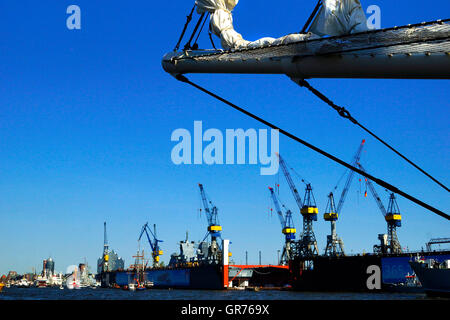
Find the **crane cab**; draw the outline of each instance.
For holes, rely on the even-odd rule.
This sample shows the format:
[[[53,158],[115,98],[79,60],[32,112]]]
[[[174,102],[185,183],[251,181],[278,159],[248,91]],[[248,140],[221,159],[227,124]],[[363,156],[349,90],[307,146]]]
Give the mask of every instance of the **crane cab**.
[[[317,207],[309,206],[305,206],[301,209],[301,213],[305,218],[309,218],[310,220],[317,221],[318,209]]]
[[[385,220],[386,220],[388,224],[398,227],[401,227],[401,215],[397,213],[388,213],[387,215],[386,213]]]
[[[338,219],[338,213],[334,212],[327,212],[329,213],[324,213],[324,220],[327,221],[337,221]]]
[[[211,235],[216,237],[220,237],[222,229],[223,228],[219,225],[209,225],[207,229],[210,233]]]
[[[285,235],[287,240],[295,240],[295,236],[296,230],[295,228],[287,227],[282,229],[282,233]]]

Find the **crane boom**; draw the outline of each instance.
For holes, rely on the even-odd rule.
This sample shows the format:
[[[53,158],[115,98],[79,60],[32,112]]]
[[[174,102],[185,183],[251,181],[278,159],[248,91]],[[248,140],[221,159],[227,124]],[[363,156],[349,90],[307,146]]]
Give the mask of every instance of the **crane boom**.
[[[273,202],[282,226],[282,228],[285,228],[286,226],[286,222],[282,212],[281,209],[279,202],[274,192],[273,188],[269,187],[269,188]]]
[[[290,189],[299,208],[299,210],[302,210],[303,204],[300,196],[291,177],[286,164],[284,160],[279,153],[278,156],[280,165],[285,176]]]
[[[163,251],[159,249],[159,242],[163,242],[163,240],[161,240],[157,239],[156,232],[156,225],[154,225],[154,232],[152,232],[152,231],[148,225],[148,221],[142,228],[138,241],[140,241],[145,231],[145,233],[148,241],[152,250],[153,264],[155,267],[159,265],[159,255],[163,255]],[[153,241],[150,235],[150,233],[153,238]]]
[[[367,184],[369,187],[369,189],[378,206],[384,217],[386,217],[387,212],[386,209],[383,204],[371,181],[371,180],[366,178]],[[359,163],[357,163],[358,167],[363,171],[366,172],[363,166]]]
[[[218,211],[217,207],[212,204],[212,203],[207,197],[202,184],[199,184],[200,192],[202,200],[206,215],[207,215],[207,220],[210,227],[213,226],[218,226]],[[210,209],[209,204],[213,205],[212,206],[212,209]]]
[[[281,264],[287,264],[291,258],[292,252],[291,242],[296,239],[295,238],[296,229],[295,228],[292,219],[292,213],[289,209],[285,208],[286,210],[286,214],[284,217],[280,205],[280,204],[274,191],[273,188],[269,187],[273,202],[281,223],[282,228],[282,232],[285,236],[285,244],[283,248],[283,252],[281,258],[279,262]]]
[[[206,195],[204,191],[203,185],[201,184],[199,184],[200,192],[204,208],[205,212],[207,216],[208,223],[211,224],[211,213],[208,202]]]
[[[350,171],[343,189],[336,209],[336,213],[340,214],[351,184],[352,180],[353,180],[354,172],[355,171],[351,170]],[[354,157],[352,162],[352,166],[354,166],[359,162],[361,155],[365,142],[363,139]]]
[[[142,228],[140,235],[138,239],[138,241],[140,241],[142,237],[142,236],[145,232],[148,241],[153,252],[155,249],[153,243],[148,232],[147,231],[148,223],[146,223]]]

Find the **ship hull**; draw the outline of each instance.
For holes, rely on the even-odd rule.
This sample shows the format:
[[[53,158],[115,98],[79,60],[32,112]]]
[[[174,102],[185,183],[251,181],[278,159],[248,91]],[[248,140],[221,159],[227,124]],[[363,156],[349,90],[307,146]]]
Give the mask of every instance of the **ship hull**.
[[[450,269],[424,268],[422,264],[418,262],[410,262],[412,268],[415,272],[421,282],[424,289],[428,294],[433,295],[433,294],[446,296],[450,295]]]
[[[144,271],[144,277],[145,281],[153,282],[153,288],[165,288],[188,289],[202,289],[215,290],[224,289],[223,282],[223,267],[219,265],[209,265],[205,266],[201,266],[180,268],[157,268]],[[102,278],[108,278],[108,281],[102,281],[103,286],[113,286],[117,285],[121,287],[127,286],[131,283],[135,282],[136,273],[129,271],[116,271],[105,274],[101,274]]]
[[[406,275],[414,273],[409,264],[412,257],[418,254],[426,259],[434,259],[438,261],[442,261],[450,258],[450,251],[441,251],[441,252],[397,254],[399,255],[363,255],[339,257],[330,257],[318,256],[308,260],[299,258],[295,259],[290,262],[290,282],[294,290],[301,291],[337,291],[370,292],[390,291],[393,285],[398,285],[404,283]],[[305,268],[305,264],[310,264],[311,268]]]

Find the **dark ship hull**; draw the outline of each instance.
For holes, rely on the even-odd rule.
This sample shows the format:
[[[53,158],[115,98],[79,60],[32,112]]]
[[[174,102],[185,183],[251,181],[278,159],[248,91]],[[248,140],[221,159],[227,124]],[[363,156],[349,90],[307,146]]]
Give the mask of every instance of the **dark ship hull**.
[[[293,290],[302,291],[333,291],[372,292],[387,291],[394,285],[398,285],[405,282],[406,275],[414,273],[409,264],[412,257],[418,255],[427,259],[433,259],[440,261],[450,259],[450,251],[438,251],[434,252],[425,252],[409,253],[390,255],[378,255],[370,254],[340,257],[335,257],[317,256],[310,259],[295,258],[290,261],[290,280]]]
[[[415,272],[419,279],[425,291],[429,295],[443,296],[447,297],[450,296],[450,268],[431,268],[425,267],[425,263],[421,263],[416,261],[411,261],[410,264],[412,268]]]
[[[215,290],[224,289],[223,280],[223,266],[219,265],[205,265],[203,266],[172,268],[158,268],[146,270],[144,273],[144,277],[145,281],[153,282],[153,288],[165,288],[188,289],[206,289]],[[127,286],[131,283],[135,282],[136,273],[132,271],[114,271],[114,272],[101,273],[102,286],[107,287],[113,287],[118,286],[120,287]]]

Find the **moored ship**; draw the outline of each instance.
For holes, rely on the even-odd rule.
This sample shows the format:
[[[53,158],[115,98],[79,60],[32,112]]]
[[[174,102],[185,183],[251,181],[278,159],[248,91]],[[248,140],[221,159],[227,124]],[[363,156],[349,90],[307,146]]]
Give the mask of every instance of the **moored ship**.
[[[445,260],[439,263],[439,260],[431,259],[417,258],[414,260],[409,262],[410,266],[414,271],[419,279],[426,293],[430,295],[441,295],[450,296],[450,259]]]
[[[398,285],[407,281],[406,275],[414,273],[409,263],[412,258],[418,254],[426,259],[431,259],[442,262],[446,260],[450,259],[450,251],[437,251],[433,252],[423,252],[391,254],[369,254],[350,256],[331,257],[323,256],[318,256],[307,259],[298,257],[293,259],[290,263],[290,281],[294,290],[305,291],[360,291],[373,292],[388,291],[392,285]]]

